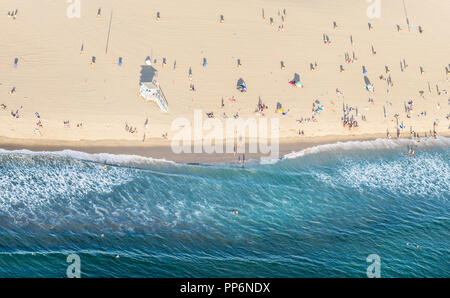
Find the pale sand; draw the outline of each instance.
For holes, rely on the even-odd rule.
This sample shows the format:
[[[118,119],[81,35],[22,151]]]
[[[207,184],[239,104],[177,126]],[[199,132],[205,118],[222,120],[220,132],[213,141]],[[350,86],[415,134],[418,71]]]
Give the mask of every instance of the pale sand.
[[[296,145],[283,150],[302,148],[305,144],[328,142],[344,139],[363,139],[386,135],[387,130],[395,137],[397,125],[394,115],[399,114],[399,123],[404,122],[403,136],[411,129],[422,134],[433,129],[433,123],[438,120],[437,133],[448,136],[449,95],[436,93],[436,86],[450,92],[450,84],[444,68],[449,64],[450,43],[448,31],[450,27],[450,2],[438,0],[426,1],[406,0],[409,19],[414,28],[408,32],[402,1],[381,1],[381,19],[369,19],[366,14],[367,2],[362,0],[332,1],[269,1],[263,0],[241,1],[230,0],[156,1],[81,0],[81,18],[69,19],[65,13],[69,5],[66,1],[46,0],[21,1],[5,0],[0,2],[0,103],[8,107],[0,112],[0,143],[2,148],[83,148],[89,152],[101,150],[124,153],[162,156],[156,148],[167,147],[168,143],[160,137],[167,131],[169,140],[176,131],[171,130],[172,121],[180,116],[192,120],[194,108],[213,113],[218,117],[225,111],[229,117],[238,112],[241,118],[257,117],[254,113],[259,96],[269,108],[265,113],[268,118],[279,117],[281,142]],[[146,103],[138,96],[140,69],[148,55],[157,60],[158,78],[169,102],[169,113],[162,113],[154,103]],[[356,108],[368,119],[364,122],[358,117],[359,127],[350,131],[341,125],[343,103]],[[297,119],[311,117],[312,104],[317,98],[325,108],[317,117],[319,122],[298,124]],[[368,71],[367,75],[375,86],[375,95],[364,90],[363,64]],[[385,66],[389,66],[394,84],[387,95],[387,83],[377,78],[382,74],[386,77]],[[236,89],[236,82],[241,77],[247,82],[248,92],[241,95]],[[287,83],[299,73],[304,88],[294,88]],[[410,100],[415,102],[411,118],[405,117],[404,104]],[[344,53],[356,53],[358,60],[350,65],[344,62]],[[189,91],[188,68],[192,67],[196,92]],[[285,117],[275,112],[276,102],[281,102],[289,113]],[[105,53],[111,10],[113,14],[109,51]],[[282,33],[276,29],[283,23],[278,15],[284,8],[287,12]],[[43,126],[37,134],[35,111],[40,114]],[[139,130],[135,135],[125,132],[125,122]],[[16,8],[18,12],[15,21],[6,14]],[[310,63],[318,62],[319,68],[314,72],[309,71]],[[400,62],[404,58],[409,67],[401,73]],[[22,107],[19,120],[9,114]],[[327,34],[332,42],[330,46],[323,43],[323,34]],[[98,60],[94,68],[89,64],[93,55]],[[236,96],[237,101],[230,106],[228,98]],[[71,128],[64,128],[64,120],[70,120]],[[97,19],[96,12],[101,6],[103,15]],[[12,66],[16,56],[19,60],[17,69]],[[336,87],[344,93],[344,97],[336,95]],[[117,66],[118,58],[123,57],[123,66]],[[149,118],[149,128],[144,128],[145,118]],[[225,109],[220,108],[222,96],[225,100]],[[162,67],[162,58],[168,59],[166,67]],[[207,58],[208,66],[202,67],[203,58]],[[339,73],[339,65],[344,65],[345,72]],[[161,21],[156,21],[157,11],[161,13]],[[274,26],[269,25],[269,17],[274,18]],[[424,28],[423,35],[418,32],[418,25]],[[387,118],[383,117],[383,107],[387,108]],[[304,131],[305,136],[297,136],[299,129]],[[371,44],[378,54],[371,55]],[[237,59],[241,59],[242,67],[237,68]],[[286,66],[283,71],[279,65],[282,60]],[[425,73],[420,75],[419,67],[424,67]],[[8,94],[14,86],[16,90],[14,95]],[[369,97],[374,98],[374,104],[368,104]],[[397,33],[397,23],[404,29]],[[419,94],[420,90],[425,91],[423,100]],[[220,24],[220,15],[224,16],[225,22]],[[338,28],[333,30],[333,21],[337,22]],[[369,21],[375,29],[368,31]],[[427,116],[416,116],[426,110]],[[148,140],[142,143],[144,132]],[[429,94],[428,81],[433,89]],[[83,128],[75,127],[82,121]],[[79,53],[82,43],[85,51]],[[355,42],[352,48],[350,35]],[[172,70],[175,59],[177,68]],[[198,160],[197,156],[186,160]]]

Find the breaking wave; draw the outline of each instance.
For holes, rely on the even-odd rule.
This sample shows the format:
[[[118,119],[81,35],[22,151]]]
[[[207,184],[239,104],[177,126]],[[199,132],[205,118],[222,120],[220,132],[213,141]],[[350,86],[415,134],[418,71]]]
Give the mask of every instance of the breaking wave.
[[[315,154],[323,152],[328,152],[333,153],[349,151],[364,150],[402,149],[411,146],[419,148],[430,148],[434,147],[439,148],[443,148],[450,147],[450,138],[446,137],[439,137],[435,138],[424,138],[419,141],[411,139],[388,139],[382,138],[374,140],[362,141],[356,141],[340,142],[329,144],[320,145],[287,154],[282,159],[289,159],[298,158],[306,155]]]
[[[38,156],[54,156],[64,158],[68,158],[112,165],[125,166],[138,166],[153,165],[159,163],[175,164],[175,162],[162,159],[158,159],[149,157],[145,157],[137,155],[120,154],[100,153],[89,153],[78,151],[68,149],[60,151],[32,151],[24,149],[20,150],[10,150],[0,149],[0,154],[7,155],[13,155]]]

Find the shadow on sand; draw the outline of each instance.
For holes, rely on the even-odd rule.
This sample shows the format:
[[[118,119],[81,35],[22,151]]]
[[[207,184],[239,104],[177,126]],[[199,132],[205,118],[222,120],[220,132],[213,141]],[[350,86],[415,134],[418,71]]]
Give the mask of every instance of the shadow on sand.
[[[151,66],[147,65],[141,65],[140,78],[140,83],[148,82],[152,82],[156,75],[157,71],[156,69]]]

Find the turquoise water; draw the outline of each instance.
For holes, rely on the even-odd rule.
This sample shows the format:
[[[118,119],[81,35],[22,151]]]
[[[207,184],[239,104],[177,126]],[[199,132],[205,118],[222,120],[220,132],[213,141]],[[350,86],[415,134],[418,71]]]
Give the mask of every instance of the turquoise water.
[[[420,144],[413,159],[406,155],[407,141],[378,141],[324,146],[292,154],[287,159],[271,164],[248,163],[245,169],[234,166],[189,166],[130,156],[91,155],[68,151],[56,153],[37,153],[0,151],[0,277],[66,277],[66,257],[74,252],[80,256],[82,277],[366,277],[367,256],[374,253],[381,257],[381,277],[450,277],[450,155],[449,138]],[[113,165],[104,168],[104,161]]]

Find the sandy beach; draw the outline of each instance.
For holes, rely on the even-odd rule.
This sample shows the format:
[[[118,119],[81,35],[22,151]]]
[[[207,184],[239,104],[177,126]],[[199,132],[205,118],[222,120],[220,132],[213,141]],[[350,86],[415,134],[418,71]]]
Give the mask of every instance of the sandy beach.
[[[156,1],[80,0],[80,17],[69,17],[67,10],[71,4],[65,1],[45,0],[26,1],[6,0],[0,3],[1,18],[0,73],[0,148],[11,150],[23,148],[48,151],[70,149],[93,153],[103,152],[140,155],[186,162],[213,162],[233,160],[235,155],[181,154],[170,153],[170,141],[180,128],[171,129],[173,121],[181,117],[193,120],[195,109],[219,118],[280,118],[280,155],[315,145],[347,140],[362,140],[397,136],[404,137],[440,135],[449,136],[450,44],[448,37],[450,5],[444,1],[433,0],[424,5],[422,1],[381,1],[380,18],[370,19],[367,14],[368,2],[361,0],[337,1],[268,1],[264,0],[238,1]],[[157,73],[157,79],[167,99],[169,108],[166,114],[153,102],[146,102],[139,94],[141,72],[148,56]],[[241,92],[235,88],[240,77],[245,80],[246,92]],[[264,108],[257,111],[259,99]]]

